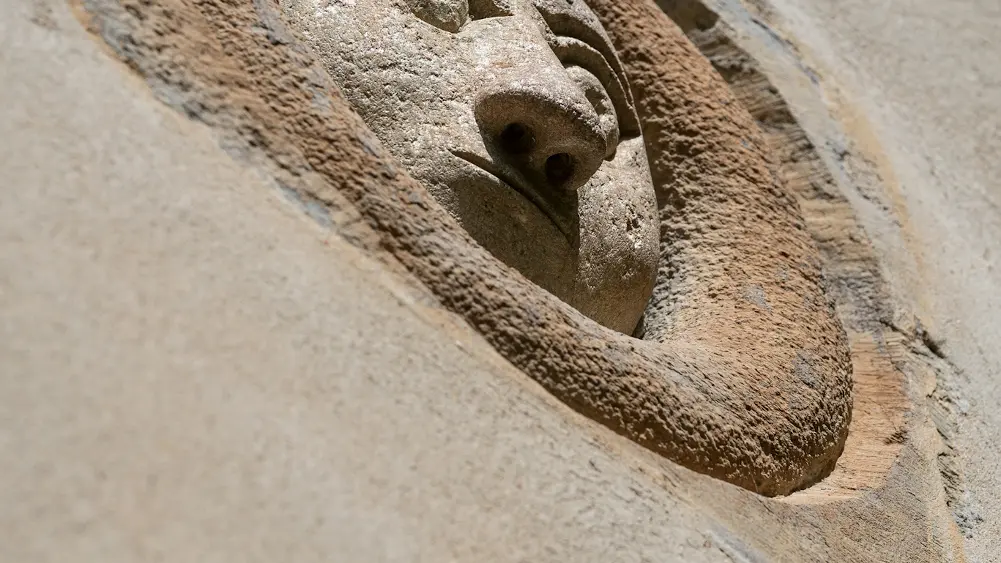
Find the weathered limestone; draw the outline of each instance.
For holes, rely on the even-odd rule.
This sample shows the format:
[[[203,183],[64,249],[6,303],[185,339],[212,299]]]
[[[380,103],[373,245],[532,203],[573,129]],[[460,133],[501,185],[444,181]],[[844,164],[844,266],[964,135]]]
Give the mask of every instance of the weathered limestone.
[[[0,442],[12,478],[0,492],[6,533],[0,560],[65,559],[66,551],[99,560],[245,555],[346,560],[961,560],[955,522],[965,518],[960,455],[948,444],[957,415],[936,408],[965,409],[943,389],[941,345],[898,304],[882,278],[880,261],[843,195],[850,187],[823,160],[829,145],[808,140],[783,99],[712,12],[660,2],[331,1],[310,12],[302,3],[93,0],[74,8],[91,41],[63,8],[40,0],[36,7],[4,13],[5,67],[1,122],[28,135],[2,164],[16,185],[24,186],[1,204],[3,355],[15,375],[0,380],[8,436]],[[613,201],[649,202],[651,246],[621,245],[637,229],[624,229],[620,219],[637,209],[597,214],[587,198],[619,189]],[[421,81],[399,72],[411,60],[431,60]],[[450,204],[465,190],[493,214]],[[400,35],[381,37],[370,29],[399,24]],[[808,139],[839,139],[814,125]],[[594,284],[618,287],[607,301]]]
[[[821,289],[812,246],[796,208],[770,170],[755,126],[733,98],[703,58],[651,3],[614,21],[615,12],[634,9],[593,4],[621,35],[620,48],[629,55],[642,52],[645,69],[632,68],[641,120],[636,124],[623,68],[600,23],[584,4],[511,2],[504,15],[480,19],[473,9],[455,32],[431,25],[394,3],[315,5],[291,2],[283,7],[351,102],[386,145],[468,231],[508,229],[538,247],[580,239],[585,263],[606,268],[605,281],[622,280],[623,260],[647,245],[628,244],[634,226],[661,233],[661,275],[638,341],[593,326],[527,285],[508,297],[520,280],[487,272],[495,268],[460,239],[418,252],[430,261],[398,256],[446,303],[470,320],[503,354],[571,406],[656,451],[688,466],[766,494],[786,493],[815,481],[830,471],[841,450],[850,418],[850,372],[843,334]],[[465,215],[453,205],[458,185],[475,189],[480,201],[512,201],[532,212],[538,226],[526,230],[514,210],[487,218]],[[580,185],[579,206],[550,197],[558,189],[545,177],[546,160],[565,153],[577,167],[571,186]],[[655,230],[650,214],[633,215],[647,206],[646,164],[624,138],[642,142],[637,126],[647,132],[644,152],[652,157],[660,220]],[[647,288],[629,293],[598,293],[583,301],[564,291],[554,292],[587,313],[593,297],[622,314],[620,295],[646,303]],[[507,151],[505,136],[513,128],[538,140],[527,160]],[[468,168],[471,159],[521,186],[516,191]],[[621,115],[615,134],[602,134],[601,109]],[[586,74],[612,103],[588,102]],[[450,230],[433,205],[427,215],[436,233]],[[630,216],[620,217],[591,197],[609,198]],[[415,213],[407,211],[385,221],[419,223]],[[573,259],[579,249],[565,248],[542,254]],[[611,244],[606,253],[587,250],[589,239]],[[393,234],[406,246],[423,247],[427,242]],[[503,259],[510,244],[485,244]],[[650,22],[628,37],[626,22]],[[625,323],[606,323],[631,333],[634,314]],[[566,211],[580,216],[580,224],[558,219]],[[674,112],[683,112],[688,124],[676,123]],[[553,273],[546,260],[530,259]],[[691,61],[676,72],[678,59]]]
[[[393,155],[481,245],[521,273],[605,326],[631,335],[636,327],[652,291],[657,268],[659,227],[655,198],[632,100],[622,69],[600,24],[582,2],[545,17],[529,3],[486,0],[468,5],[466,0],[413,3],[411,7],[387,0],[349,3],[283,0],[282,11],[303,37],[354,108]]]

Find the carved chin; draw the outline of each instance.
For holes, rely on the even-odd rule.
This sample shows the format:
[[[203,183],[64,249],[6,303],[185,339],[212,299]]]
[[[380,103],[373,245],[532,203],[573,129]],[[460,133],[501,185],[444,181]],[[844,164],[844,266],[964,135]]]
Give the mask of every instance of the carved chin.
[[[659,224],[656,215],[656,202],[647,167],[642,138],[635,138],[621,143],[615,157],[605,162],[589,182],[577,194],[572,221],[539,204],[535,199],[468,158],[458,159],[445,188],[442,184],[430,190],[477,242],[504,263],[514,268],[527,278],[604,326],[628,334],[633,332],[652,293],[659,256],[658,249]]]

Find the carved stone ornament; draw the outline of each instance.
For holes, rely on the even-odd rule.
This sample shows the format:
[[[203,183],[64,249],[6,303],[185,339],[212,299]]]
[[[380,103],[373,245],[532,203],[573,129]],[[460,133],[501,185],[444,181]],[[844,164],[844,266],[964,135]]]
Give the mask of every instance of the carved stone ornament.
[[[818,481],[831,471],[844,447],[852,412],[852,366],[845,333],[823,289],[818,254],[795,201],[774,171],[765,142],[753,119],[702,55],[651,0],[292,0],[199,4],[212,28],[176,15],[157,19],[172,3],[85,1],[106,43],[150,80],[163,98],[194,116],[208,115],[242,142],[230,144],[246,158],[265,152],[295,197],[335,210],[333,221],[345,237],[402,267],[433,294],[438,303],[461,316],[514,365],[575,410],[676,463],[762,494],[788,494]],[[104,21],[133,22],[133,27],[104,25]]]

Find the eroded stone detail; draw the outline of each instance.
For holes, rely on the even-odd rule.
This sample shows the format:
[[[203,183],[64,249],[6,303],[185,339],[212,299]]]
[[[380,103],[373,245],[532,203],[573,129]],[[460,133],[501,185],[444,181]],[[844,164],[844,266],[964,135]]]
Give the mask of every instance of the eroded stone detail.
[[[305,38],[347,98],[384,144],[481,245],[535,282],[605,326],[632,334],[651,294],[657,269],[659,229],[655,197],[632,99],[619,61],[600,23],[582,2],[539,3],[540,10],[525,0],[500,4],[493,0],[410,0],[404,4],[388,0],[349,3],[320,0],[281,0],[282,10]]]
[[[393,41],[415,57],[438,56],[477,24],[500,34],[495,49],[517,46],[546,65],[565,90],[539,91],[526,99],[548,101],[581,115],[563,127],[586,138],[543,156],[567,154],[594,169],[593,153],[573,153],[601,140],[605,152],[591,177],[614,185],[616,174],[601,171],[632,150],[621,177],[642,177],[655,195],[660,247],[655,295],[646,310],[642,340],[601,325],[523,278],[473,241],[479,224],[501,227],[515,215],[502,213],[475,225],[448,203],[453,184],[434,180],[436,157],[456,156],[449,145],[399,126],[400,139],[427,140],[393,156],[370,139],[369,125],[392,147],[392,116],[373,111],[362,121],[333,83],[349,93],[351,72],[398,66],[398,59],[379,49],[352,54],[370,56],[364,68],[332,65],[323,48],[333,54],[350,42],[350,35],[319,35],[289,3],[285,10],[312,49],[305,49],[286,28],[274,6],[263,1],[253,4],[173,0],[153,4],[130,0],[93,0],[90,5],[104,39],[153,85],[172,94],[164,99],[265,154],[291,177],[311,178],[289,186],[329,206],[342,201],[354,207],[385,249],[451,309],[461,315],[514,364],[570,406],[644,446],[690,468],[765,494],[782,494],[811,483],[831,469],[843,446],[851,413],[851,366],[843,332],[821,287],[815,251],[795,204],[770,169],[766,147],[753,122],[703,57],[650,0],[594,0],[590,3],[612,41],[596,41],[593,33],[605,33],[581,11],[582,3],[537,2],[537,19],[526,2],[494,5],[515,15],[493,15],[459,25],[430,25],[405,2],[385,3],[386,14],[356,12],[359,27],[392,18],[409,18]],[[399,107],[429,114],[428,122],[412,122],[427,130],[450,115],[449,103],[466,101],[451,140],[492,139],[482,122],[497,118],[497,108],[478,118],[472,87],[503,83],[478,80],[452,100],[428,95],[424,105],[397,95]],[[613,94],[616,82],[599,71],[565,71],[558,42],[546,30],[576,40],[602,55],[613,75],[631,77],[639,127],[630,133]],[[612,157],[610,125],[597,114],[608,107],[591,79],[596,77],[617,113],[620,137]],[[510,208],[520,208],[539,228],[560,229],[538,206],[511,196]],[[621,256],[596,252],[597,266],[621,266]],[[465,84],[440,65],[442,84]],[[517,61],[493,71],[498,78],[517,71]],[[642,201],[645,190],[632,183],[623,186]],[[598,319],[583,299],[576,307]],[[565,49],[586,52],[568,40]],[[499,119],[502,136],[511,121]],[[349,4],[331,2],[323,11]],[[410,174],[392,164],[399,158]],[[547,243],[562,240],[550,231]],[[507,24],[518,32],[506,37]]]

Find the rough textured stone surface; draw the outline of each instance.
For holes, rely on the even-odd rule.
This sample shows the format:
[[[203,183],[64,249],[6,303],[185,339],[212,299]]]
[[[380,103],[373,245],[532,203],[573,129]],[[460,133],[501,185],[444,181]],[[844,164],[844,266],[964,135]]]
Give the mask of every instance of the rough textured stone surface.
[[[735,221],[718,228],[698,213],[680,213],[696,224],[663,234],[667,245],[706,244],[679,262],[691,269],[662,282],[689,293],[688,300],[716,306],[712,314],[652,309],[652,340],[639,341],[601,327],[521,278],[473,243],[423,188],[400,170],[316,67],[310,54],[290,36],[272,5],[104,3],[87,3],[95,30],[173,104],[228,131],[234,142],[258,150],[284,170],[291,190],[321,202],[349,202],[377,235],[378,242],[451,309],[459,313],[512,362],[574,409],[683,465],[765,494],[782,494],[811,483],[830,471],[842,448],[850,418],[850,366],[842,332],[823,293],[809,236],[796,222],[797,208],[766,165],[763,142],[749,117],[686,37],[652,3],[638,2],[625,9],[660,24],[635,28],[650,35],[635,38],[635,48],[674,38],[666,47],[650,48],[652,56],[677,50],[652,62],[663,73],[680,66],[688,71],[667,82],[689,85],[669,93],[640,91],[638,106],[666,104],[669,95],[687,94],[674,101],[717,117],[687,131],[720,153],[687,173],[693,187],[691,210],[698,210],[699,181],[704,176],[720,182],[718,204],[732,204]],[[705,319],[682,330],[660,328],[666,315],[677,324],[688,318]],[[755,318],[751,326],[727,324],[744,315]],[[650,150],[660,150],[660,137],[651,137]],[[675,218],[665,217],[664,227],[674,227]],[[630,28],[613,26],[613,35]],[[248,31],[263,24],[261,34]]]
[[[468,5],[466,0],[433,3],[439,15],[432,18],[423,3],[412,8],[389,0],[346,3],[311,0],[281,1],[282,11],[355,110],[384,145],[478,243],[508,265],[605,326],[630,335],[638,325],[654,285],[657,268],[659,225],[654,192],[628,84],[606,34],[585,3],[553,2],[540,12],[527,0],[518,0],[501,6],[493,0]]]
[[[452,315],[426,302],[426,294],[311,220],[254,164],[225,153],[213,131],[154,100],[148,87],[89,38],[63,3],[0,1],[0,129],[22,132],[0,151],[4,191],[0,207],[0,562],[271,561],[406,562],[475,561],[607,561],[622,553],[650,560],[665,556],[688,561],[727,561],[708,531],[726,538],[727,530],[665,491],[652,490],[569,411],[523,376]]]
[[[991,396],[990,375],[965,350],[990,337],[990,298],[969,289],[947,295],[965,307],[981,303],[978,315],[955,307],[962,324],[945,323],[950,335],[976,329],[975,338],[941,337],[942,320],[913,305],[941,293],[935,269],[917,279],[898,267],[933,247],[915,236],[915,229],[941,230],[902,206],[893,166],[879,151],[880,143],[832,85],[836,71],[811,61],[771,25],[775,17],[723,2],[716,13],[688,2],[660,2],[727,81],[758,124],[818,246],[824,281],[849,336],[856,394],[849,435],[835,471],[819,484],[784,499],[769,499],[680,468],[572,414],[553,401],[446,311],[379,247],[380,238],[344,200],[319,201],[294,192],[290,186],[318,179],[286,174],[251,144],[210,120],[214,115],[163,83],[141,84],[97,49],[59,3],[0,1],[0,127],[9,131],[0,160],[9,194],[0,200],[0,331],[3,485],[0,489],[0,560],[161,560],[394,560],[965,561],[992,561],[990,448],[971,448],[970,441],[992,431],[983,411]],[[961,267],[979,239],[955,244],[963,230],[946,230],[943,246]],[[940,185],[909,181],[909,206],[941,198]],[[938,152],[938,174],[952,174],[963,159],[948,147]],[[214,126],[207,128],[157,105],[149,92]],[[938,203],[936,217],[959,221],[959,205]],[[880,140],[894,132],[891,113],[880,115]],[[342,238],[381,260],[374,262],[341,243]],[[867,95],[878,98],[883,86],[868,82]],[[906,138],[931,142],[925,129]],[[913,105],[901,95],[880,102]]]

